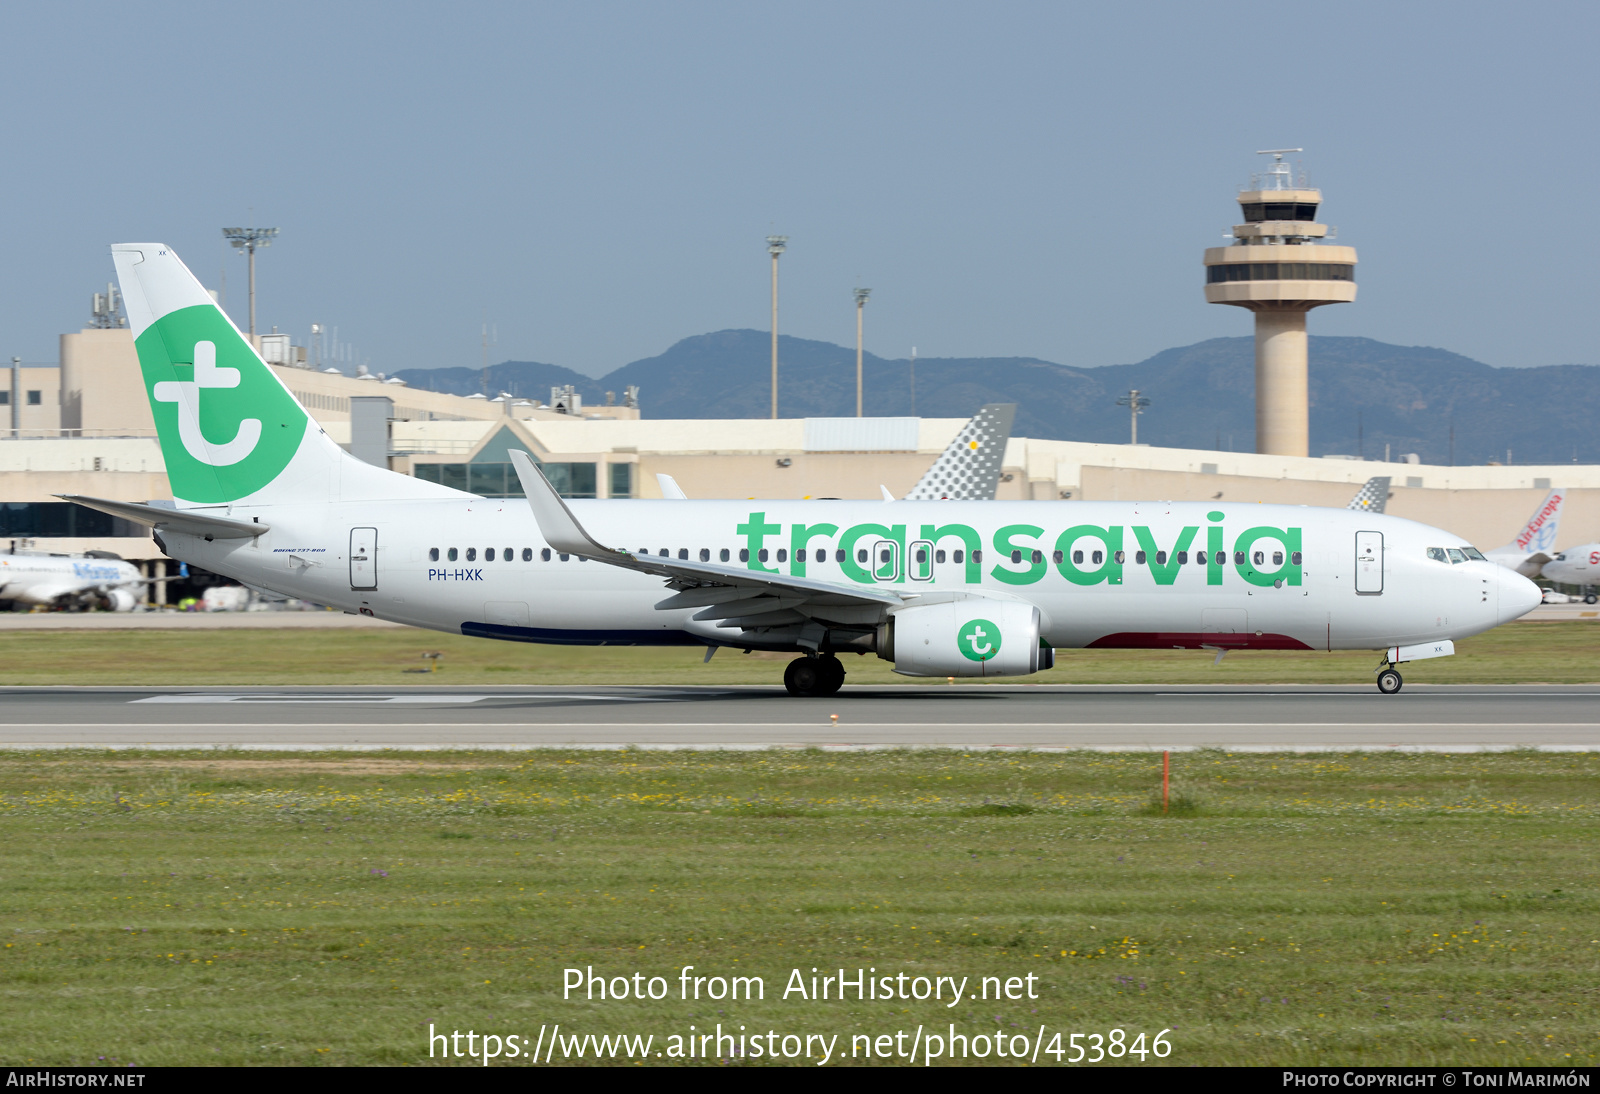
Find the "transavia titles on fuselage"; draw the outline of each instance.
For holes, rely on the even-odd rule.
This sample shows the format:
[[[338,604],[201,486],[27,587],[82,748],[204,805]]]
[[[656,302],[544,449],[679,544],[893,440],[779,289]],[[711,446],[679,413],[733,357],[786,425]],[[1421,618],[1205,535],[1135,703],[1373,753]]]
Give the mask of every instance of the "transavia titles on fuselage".
[[[562,500],[526,453],[512,452],[526,498],[482,498],[368,465],[341,451],[311,419],[167,246],[126,243],[112,250],[177,506],[175,510],[76,497],[72,500],[153,526],[165,553],[253,586],[419,627],[508,640],[568,644],[673,644],[794,651],[784,680],[794,694],[829,695],[845,678],[840,653],[873,653],[913,676],[1019,677],[1053,665],[1055,648],[1368,649],[1384,651],[1378,682],[1385,692],[1399,689],[1398,662],[1453,653],[1453,641],[1519,617],[1540,601],[1537,587],[1442,530],[1371,512],[1268,505],[1094,502]]]

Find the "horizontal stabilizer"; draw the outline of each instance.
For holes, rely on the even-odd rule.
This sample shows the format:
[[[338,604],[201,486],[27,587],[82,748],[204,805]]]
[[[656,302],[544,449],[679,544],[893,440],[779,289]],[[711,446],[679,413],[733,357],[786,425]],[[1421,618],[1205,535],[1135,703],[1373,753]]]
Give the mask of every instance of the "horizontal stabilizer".
[[[64,500],[156,529],[167,529],[174,532],[212,539],[252,538],[270,531],[270,525],[207,515],[192,509],[179,510],[138,503],[123,502],[78,495],[56,495]]]

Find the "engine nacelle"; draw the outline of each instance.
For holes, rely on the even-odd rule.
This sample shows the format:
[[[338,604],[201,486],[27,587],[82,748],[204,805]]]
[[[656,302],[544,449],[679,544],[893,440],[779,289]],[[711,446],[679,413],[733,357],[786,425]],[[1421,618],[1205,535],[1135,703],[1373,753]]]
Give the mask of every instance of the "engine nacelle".
[[[913,676],[952,677],[991,677],[1028,675],[1053,665],[1053,650],[1040,649],[1040,614],[1036,606],[1023,602],[972,597],[906,608],[895,613],[887,626],[888,642],[880,642],[879,656],[894,662],[896,673]]]
[[[126,589],[120,588],[115,588],[107,591],[106,600],[111,611],[118,612],[129,612],[133,610],[137,603],[134,593]]]

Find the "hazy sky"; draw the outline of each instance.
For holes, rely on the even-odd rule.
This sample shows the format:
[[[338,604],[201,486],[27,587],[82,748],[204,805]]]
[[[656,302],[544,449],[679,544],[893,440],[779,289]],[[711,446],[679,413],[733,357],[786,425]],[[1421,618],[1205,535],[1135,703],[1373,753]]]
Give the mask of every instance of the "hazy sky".
[[[168,4],[164,3],[8,4],[0,44],[1,355],[54,361],[58,334],[83,325],[90,294],[111,278],[110,242],[169,242],[210,288],[226,269],[228,311],[245,324],[245,262],[223,250],[220,228],[253,221],[283,233],[259,258],[259,321],[305,338],[313,320],[331,324],[375,370],[478,364],[484,317],[499,330],[490,359],[542,360],[598,374],[705,331],[768,325],[768,232],[792,237],[782,264],[783,332],[849,344],[854,339],[853,286],[871,286],[866,345],[881,356],[1019,355],[1085,366],[1136,361],[1164,348],[1251,330],[1247,312],[1203,303],[1201,256],[1238,219],[1234,193],[1261,164],[1255,149],[1296,145],[1341,242],[1359,249],[1359,302],[1315,311],[1311,330],[1449,348],[1498,366],[1600,361],[1596,44],[1600,10],[1594,3],[1101,4],[1003,3]]]

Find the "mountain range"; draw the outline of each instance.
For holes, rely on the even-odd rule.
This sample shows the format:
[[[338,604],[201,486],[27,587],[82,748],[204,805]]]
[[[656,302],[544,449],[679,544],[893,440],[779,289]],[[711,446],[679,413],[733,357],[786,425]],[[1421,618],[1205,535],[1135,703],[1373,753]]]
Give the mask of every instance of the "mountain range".
[[[1443,349],[1394,345],[1358,337],[1312,336],[1309,346],[1312,455],[1345,454],[1375,459],[1415,452],[1427,464],[1600,462],[1600,365],[1496,368]],[[1151,402],[1139,420],[1139,440],[1155,446],[1254,451],[1254,341],[1248,337],[1214,339],[1166,350],[1135,364],[1080,368],[1032,358],[920,358],[912,362],[864,355],[864,412],[869,416],[967,417],[988,401],[1018,403],[1014,434],[1026,437],[1121,443],[1129,440],[1129,413],[1115,401],[1135,388]],[[643,413],[650,418],[766,418],[770,407],[770,332],[726,330],[683,339],[658,356],[631,363],[597,379],[551,363],[507,361],[487,369],[489,389],[548,401],[551,386],[573,385],[591,405],[638,384]],[[781,336],[779,410],[782,417],[841,417],[855,413],[855,350],[821,341]],[[396,374],[412,386],[464,395],[483,390],[484,372],[468,368],[410,369]]]

